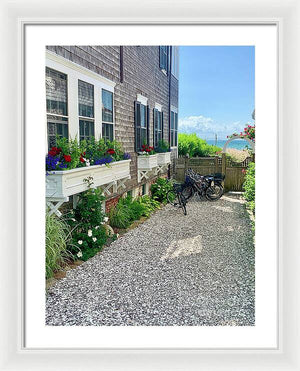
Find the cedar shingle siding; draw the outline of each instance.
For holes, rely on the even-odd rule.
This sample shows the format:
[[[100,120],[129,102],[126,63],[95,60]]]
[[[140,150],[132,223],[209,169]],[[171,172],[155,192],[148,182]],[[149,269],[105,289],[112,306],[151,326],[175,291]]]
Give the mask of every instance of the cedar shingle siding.
[[[123,83],[120,82],[120,46],[47,46],[47,49],[100,75],[116,83],[114,93],[115,135],[115,139],[121,142],[125,151],[130,153],[132,158],[131,169],[131,180],[127,182],[128,189],[137,185],[137,156],[134,151],[135,136],[134,125],[134,103],[137,98],[137,94],[141,94],[148,98],[150,133],[149,131],[150,145],[153,145],[153,109],[156,103],[161,104],[164,118],[164,140],[169,141],[169,75],[167,75],[159,68],[159,46],[123,46]],[[175,77],[171,75],[171,105],[178,107],[178,81]]]

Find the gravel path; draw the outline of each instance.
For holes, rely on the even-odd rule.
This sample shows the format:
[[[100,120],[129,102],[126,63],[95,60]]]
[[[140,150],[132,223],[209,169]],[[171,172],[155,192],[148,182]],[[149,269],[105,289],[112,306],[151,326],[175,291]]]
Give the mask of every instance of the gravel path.
[[[242,326],[255,324],[255,287],[254,264],[255,254],[249,216],[241,203],[225,198],[215,202],[193,200],[187,204],[188,215],[184,216],[181,210],[176,209],[169,205],[155,213],[150,219],[124,235],[100,253],[77,268],[67,272],[67,276],[59,281],[48,290],[46,308],[46,325],[112,325],[116,326],[123,325],[205,325],[209,326],[222,325],[231,325]]]

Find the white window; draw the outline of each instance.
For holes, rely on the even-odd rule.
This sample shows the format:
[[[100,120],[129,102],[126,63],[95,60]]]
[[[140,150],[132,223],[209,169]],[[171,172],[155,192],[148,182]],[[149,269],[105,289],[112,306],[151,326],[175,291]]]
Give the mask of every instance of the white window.
[[[79,136],[80,140],[89,139],[95,136],[94,123],[94,85],[88,83],[84,81],[78,80],[78,104],[79,126]]]
[[[56,145],[56,140],[57,136],[62,137],[68,138],[68,113],[67,90],[67,75],[58,71],[46,67],[46,95],[47,117],[47,123],[48,149]]]
[[[113,109],[113,96],[115,84],[114,82],[58,55],[47,50],[46,55],[46,88],[47,110],[47,137],[49,146],[55,145],[55,140],[57,136],[80,140],[95,136],[96,140],[102,136],[103,128],[102,123],[111,125],[104,133],[106,137],[113,138],[113,124],[114,120]]]
[[[113,93],[104,89],[102,89],[102,137],[107,140],[112,141],[114,140],[113,119]]]
[[[155,108],[153,110],[153,132],[154,138],[153,145],[154,143],[154,148],[156,148],[159,146],[159,142],[163,139],[163,116],[162,107],[161,105],[156,103],[155,106]]]

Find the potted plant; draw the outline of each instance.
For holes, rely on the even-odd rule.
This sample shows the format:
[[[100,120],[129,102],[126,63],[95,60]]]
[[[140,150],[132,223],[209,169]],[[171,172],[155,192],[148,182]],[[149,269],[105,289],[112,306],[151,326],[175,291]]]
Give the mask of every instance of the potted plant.
[[[171,153],[169,145],[169,143],[163,140],[160,140],[156,149],[155,149],[157,153],[157,161],[158,165],[162,166],[171,163]]]
[[[98,141],[93,138],[87,141],[70,140],[64,139],[57,139],[57,146],[51,148],[46,157],[46,198],[49,200],[57,200],[66,199],[70,196],[85,191],[91,187],[97,187],[130,177],[130,155],[123,152],[119,143],[115,141],[111,142],[105,142],[102,138]]]
[[[140,152],[138,152],[139,156],[138,157],[138,169],[145,170],[150,170],[156,167],[157,167],[157,156],[155,152],[153,147],[148,145],[144,143]]]

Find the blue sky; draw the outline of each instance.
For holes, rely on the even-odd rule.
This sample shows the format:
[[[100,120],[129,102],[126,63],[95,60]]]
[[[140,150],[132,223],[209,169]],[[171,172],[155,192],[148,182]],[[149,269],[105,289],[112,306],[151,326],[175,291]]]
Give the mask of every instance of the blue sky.
[[[180,46],[179,102],[179,132],[194,133],[205,139],[213,139],[216,132],[219,139],[224,139],[234,132],[240,132],[246,124],[253,121],[251,115],[255,105],[254,97],[255,77],[255,48],[251,46]]]

